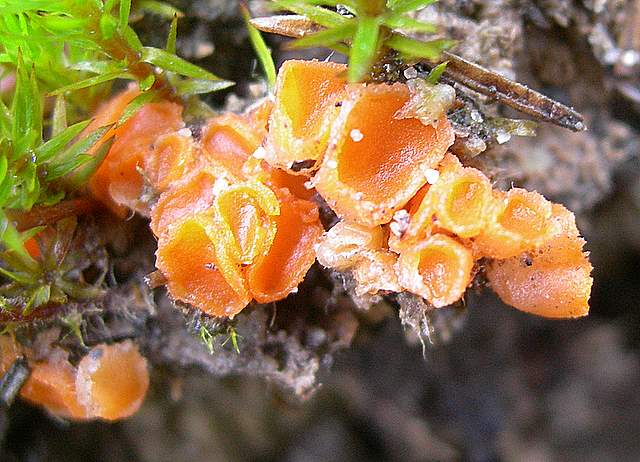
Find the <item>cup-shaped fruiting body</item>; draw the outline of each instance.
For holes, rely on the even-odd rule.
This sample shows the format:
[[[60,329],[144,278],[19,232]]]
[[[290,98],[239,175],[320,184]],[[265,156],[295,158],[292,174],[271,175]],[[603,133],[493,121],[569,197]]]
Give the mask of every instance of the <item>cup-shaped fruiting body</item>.
[[[78,366],[75,384],[79,400],[85,408],[90,416],[108,420],[117,420],[131,416],[139,409],[145,397],[149,384],[149,376],[146,359],[140,354],[136,345],[131,340],[109,345],[103,344],[93,348],[83,357]]]
[[[550,239],[555,231],[552,215],[552,204],[537,192],[532,192],[519,188],[514,188],[505,193],[498,191],[494,192],[493,211],[484,229],[474,240],[474,250],[478,256],[503,259],[518,255],[524,251],[533,249],[540,246]]]
[[[41,406],[50,413],[62,418],[81,419],[89,417],[86,411],[77,398],[75,382],[76,372],[75,368],[69,363],[67,354],[59,348],[52,348],[47,358],[36,360],[29,360],[30,375],[20,390],[20,397],[32,403]],[[17,344],[13,338],[3,334],[0,338],[0,377],[8,370],[12,363],[24,354],[23,349]]]
[[[202,132],[202,142],[203,156],[208,160],[220,165],[236,176],[241,177],[244,163],[249,157],[261,144],[262,138],[253,127],[249,118],[231,113],[212,118],[208,121]]]
[[[213,241],[207,228],[206,218],[197,215],[185,217],[176,223],[172,223],[159,237],[156,255],[156,266],[167,279],[167,288],[172,298],[196,306],[209,315],[223,317],[232,317],[243,309],[251,299],[239,266],[235,264],[223,242]]]
[[[55,416],[75,420],[85,420],[96,419],[115,420],[128,417],[137,411],[145,397],[149,382],[146,359],[140,355],[136,345],[131,340],[112,345],[97,345],[82,359],[76,368],[69,361],[67,353],[58,347],[49,346],[43,358],[35,359],[35,352],[29,348],[19,346],[10,336],[0,336],[0,376],[6,372],[12,363],[20,356],[27,357],[30,374],[20,392],[22,398],[34,404],[42,407]]]
[[[164,101],[146,104],[123,124],[114,130],[114,140],[103,162],[90,180],[90,188],[93,195],[118,215],[124,218],[128,213],[127,208],[135,210],[145,214],[149,213],[147,205],[140,203],[144,182],[143,178],[138,170],[144,163],[159,136],[180,129],[184,124],[181,117],[183,107],[174,103]],[[122,114],[113,114],[113,118],[117,121]],[[106,110],[114,110],[109,105]],[[117,109],[125,109],[118,106]]]
[[[285,188],[295,196],[302,199],[309,200],[314,196],[315,190],[308,178],[304,176],[291,174],[287,171],[272,166],[262,159],[263,150],[259,149],[256,153],[247,160],[243,166],[243,173],[245,177],[264,183],[274,190]]]
[[[539,248],[505,260],[496,260],[490,263],[487,269],[487,277],[493,289],[505,303],[525,312],[552,318],[573,318],[587,315],[589,310],[588,302],[593,281],[591,275],[592,267],[588,259],[588,254],[583,251],[584,240],[579,237],[574,215],[561,205],[553,204],[553,220],[556,226],[556,234],[544,245]]]
[[[255,262],[246,268],[247,281],[254,299],[261,303],[268,303],[282,299],[295,290],[302,281],[315,260],[315,246],[323,231],[317,206],[312,202],[295,197],[288,190],[282,189],[276,191],[280,205],[280,213],[275,219],[277,230],[272,244],[267,254],[257,258]]]
[[[277,216],[281,214],[278,200],[273,191],[266,186],[258,182],[245,182],[238,184],[232,185],[219,192],[214,199],[212,208],[213,216],[213,224],[217,240],[227,240],[226,244],[235,259],[242,265],[250,265],[259,257],[266,255],[272,246],[277,230]]]
[[[247,119],[253,130],[256,137],[262,140],[266,138],[268,131],[269,119],[274,107],[274,102],[270,97],[266,97],[248,108],[246,115]]]
[[[405,239],[409,240],[428,235],[431,228],[435,225],[462,238],[468,238],[476,236],[487,227],[494,199],[492,193],[492,187],[487,177],[481,171],[468,167],[464,168],[453,154],[447,154],[431,179],[432,184],[425,195],[417,211],[411,218],[406,234]]]
[[[162,192],[168,189],[175,183],[183,180],[197,165],[196,151],[194,143],[189,129],[182,129],[174,132],[159,136],[153,145],[153,150],[148,152],[144,159],[143,170],[146,177],[157,193]]]
[[[394,266],[398,256],[385,248],[386,233],[381,226],[368,227],[343,221],[334,226],[322,236],[316,249],[316,256],[319,263],[326,267],[341,271],[350,271],[354,278],[356,283],[354,290],[358,296],[366,294],[375,294],[381,291],[397,292],[401,290],[397,282]]]
[[[167,191],[162,193],[151,211],[151,221],[150,226],[155,235],[159,237],[171,224],[178,221],[187,216],[191,216],[210,209],[213,203],[216,190],[228,186],[229,182],[225,172],[210,166],[196,171]]]
[[[280,68],[276,90],[276,101],[269,120],[269,132],[266,143],[266,160],[274,166],[302,173],[316,169],[326,149],[332,123],[338,112],[344,95],[346,66],[330,62],[289,60]]]
[[[396,113],[409,99],[409,91],[404,84],[387,85],[374,83],[374,85],[350,87],[340,113],[333,126],[331,140],[322,165],[314,179],[316,189],[338,215],[350,221],[368,226],[373,226],[389,222],[395,212],[404,206],[427,181],[424,170],[436,168],[453,142],[453,131],[449,122],[444,115],[434,126],[422,124],[418,119],[396,119]]]
[[[400,285],[407,290],[424,298],[435,307],[442,307],[457,302],[463,295],[471,281],[474,262],[471,251],[458,241],[448,236],[440,234],[434,234],[427,239],[403,251],[396,266]]]

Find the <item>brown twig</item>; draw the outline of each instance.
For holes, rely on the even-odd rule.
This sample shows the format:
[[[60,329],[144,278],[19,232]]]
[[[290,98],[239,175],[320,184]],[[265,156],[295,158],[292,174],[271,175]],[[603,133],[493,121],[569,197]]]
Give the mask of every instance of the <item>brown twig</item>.
[[[459,84],[491,98],[514,109],[543,121],[549,122],[574,131],[586,130],[586,126],[582,115],[573,109],[519,83],[511,80],[479,65],[468,61],[461,57],[449,52],[443,52],[441,61],[449,61],[444,76]],[[295,38],[299,38],[323,29],[304,16],[294,15],[283,15],[252,19],[251,23],[258,29],[264,32],[277,34]],[[425,64],[433,67],[440,61],[426,61]]]

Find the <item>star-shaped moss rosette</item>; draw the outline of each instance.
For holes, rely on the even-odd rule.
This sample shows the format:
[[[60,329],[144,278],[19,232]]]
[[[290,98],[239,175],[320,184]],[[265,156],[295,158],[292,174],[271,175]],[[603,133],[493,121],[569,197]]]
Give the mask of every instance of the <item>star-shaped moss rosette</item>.
[[[304,16],[325,29],[311,34],[293,42],[292,47],[325,47],[337,50],[349,57],[348,80],[353,83],[365,80],[373,65],[386,50],[395,50],[406,60],[424,59],[437,59],[442,52],[455,44],[453,40],[437,38],[423,41],[406,36],[402,32],[432,34],[436,32],[435,25],[413,19],[410,13],[435,3],[435,0],[348,0],[344,1],[320,0],[273,0],[274,6]]]

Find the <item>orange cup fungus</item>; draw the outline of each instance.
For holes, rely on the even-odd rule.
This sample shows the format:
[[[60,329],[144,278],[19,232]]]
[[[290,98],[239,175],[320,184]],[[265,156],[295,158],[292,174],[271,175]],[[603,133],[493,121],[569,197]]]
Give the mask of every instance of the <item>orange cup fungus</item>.
[[[452,304],[461,299],[472,279],[472,273],[474,261],[471,251],[455,239],[441,234],[434,234],[425,240],[401,253],[398,263],[398,278],[401,286],[425,299],[435,307],[440,307]]]
[[[94,196],[121,218],[127,215],[127,208],[135,210],[143,214],[148,214],[148,207],[140,201],[145,181],[138,169],[146,163],[158,137],[167,133],[178,130],[184,126],[181,116],[183,107],[175,103],[165,101],[144,105],[124,123],[112,129],[113,142],[103,162],[90,180],[89,188]],[[87,132],[104,125],[118,122],[128,104],[139,92],[130,89],[120,94],[110,103],[100,108],[94,120],[87,129]]]
[[[31,403],[41,406],[55,416],[73,420],[90,420],[94,419],[117,420],[128,417],[137,411],[141,405],[148,389],[149,381],[146,359],[140,354],[136,345],[131,340],[109,345],[104,344],[96,346],[83,357],[77,367],[69,362],[67,353],[58,347],[49,347],[45,358],[36,358],[36,353],[29,348],[20,346],[9,335],[2,335],[0,339],[0,375],[4,374],[15,360],[22,356],[26,357],[31,372],[20,392],[20,396]]]
[[[322,165],[313,181],[317,190],[340,217],[367,226],[373,226],[390,222],[395,212],[403,207],[427,181],[424,170],[436,168],[449,146],[453,143],[453,129],[444,115],[435,126],[425,125],[417,119],[398,119],[395,114],[408,103],[410,94],[405,84],[388,85],[378,84],[374,85],[350,87],[338,117],[335,121],[329,146]]]
[[[442,101],[432,111],[420,95],[432,91],[428,84],[346,84],[344,65],[314,61],[287,61],[280,70],[274,99],[265,99],[242,114],[224,114],[207,121],[198,141],[183,129],[180,106],[166,102],[148,105],[115,131],[115,141],[103,165],[92,180],[92,191],[117,212],[124,205],[139,211],[151,208],[151,229],[158,238],[157,267],[166,277],[169,294],[214,316],[233,317],[253,299],[262,304],[278,300],[295,291],[316,258],[325,266],[354,275],[357,295],[409,291],[423,297],[436,308],[460,301],[476,273],[486,267],[491,286],[505,302],[528,312],[554,317],[571,317],[586,314],[591,285],[590,266],[571,213],[536,193],[517,188],[504,192],[493,190],[489,179],[479,170],[463,166],[455,155],[446,152],[455,138]],[[342,220],[324,235],[316,205],[311,201],[317,193]],[[117,97],[96,115],[96,123],[109,123],[135,94],[131,90]],[[140,205],[140,192],[145,178],[158,200]]]
[[[554,204],[552,219],[555,226],[555,235],[545,244],[538,248],[504,260],[495,260],[487,267],[487,277],[493,289],[504,302],[523,311],[541,316],[553,318],[580,317],[588,314],[588,301],[593,281],[590,275],[592,267],[583,248],[585,241],[579,237],[573,214],[559,204]]]
[[[276,99],[269,121],[269,131],[266,141],[266,158],[272,165],[285,169],[290,169],[295,172],[307,173],[316,169],[324,154],[328,143],[331,126],[338,113],[344,97],[346,66],[329,62],[291,60],[284,63],[279,72],[276,90]]]

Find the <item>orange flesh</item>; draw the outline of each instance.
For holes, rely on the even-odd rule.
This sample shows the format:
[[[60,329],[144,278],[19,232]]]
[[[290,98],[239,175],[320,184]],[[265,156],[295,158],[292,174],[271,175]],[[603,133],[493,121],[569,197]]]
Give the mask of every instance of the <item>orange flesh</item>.
[[[153,150],[147,153],[144,159],[144,171],[152,186],[159,192],[165,191],[173,184],[181,180],[195,167],[196,161],[193,143],[193,140],[189,137],[178,134],[178,132],[174,132],[162,136],[155,142]]]
[[[213,189],[216,180],[216,176],[212,173],[206,170],[202,170],[188,178],[180,185],[162,194],[152,210],[150,227],[156,236],[160,236],[167,229],[169,225],[187,216],[209,209],[212,205],[214,196]]]
[[[282,80],[278,94],[278,102],[281,106],[284,113],[290,120],[293,136],[299,138],[307,137],[314,134],[318,124],[322,121],[325,109],[328,105],[336,103],[335,99],[345,87],[345,80],[339,76],[347,69],[342,65],[327,62],[309,61],[288,61],[280,70]]]
[[[551,206],[549,202],[540,195],[534,192],[530,192],[519,189],[512,189],[507,194],[508,204],[505,210],[499,218],[499,222],[503,227],[519,234],[525,239],[532,240],[545,233],[550,224]]]
[[[291,167],[295,162],[312,161],[310,165],[301,170],[307,171],[317,168],[317,163],[322,157],[326,149],[331,124],[338,113],[346,83],[342,76],[346,71],[346,66],[329,62],[307,61],[292,61],[284,62],[279,72],[275,104],[269,120],[269,132],[267,136],[267,161],[273,165],[285,168]]]
[[[70,418],[82,418],[87,417],[87,413],[83,406],[78,402],[75,383],[76,371],[67,360],[54,360],[50,362],[39,362],[31,364],[31,374],[21,391],[21,396],[31,402],[42,406],[54,415]]]
[[[503,259],[518,255],[524,251],[535,249],[549,240],[553,231],[552,220],[552,204],[539,194],[518,188],[512,188],[506,194],[496,190],[494,200],[494,211],[493,218],[489,219],[485,228],[475,240],[474,245],[477,253],[482,256]]]
[[[174,224],[159,237],[156,266],[167,279],[167,286],[172,298],[197,306],[209,315],[232,317],[249,303],[250,297],[246,290],[242,290],[244,283],[240,274],[229,271],[226,262],[199,222],[191,217]],[[224,275],[218,267],[221,262],[224,269]]]
[[[436,212],[439,221],[439,225],[455,233],[461,237],[471,237],[477,235],[485,227],[488,207],[492,199],[491,186],[487,178],[479,172],[467,168],[461,175],[453,179],[448,187],[448,194],[440,199]]]
[[[123,125],[115,129],[115,139],[105,159],[90,181],[90,188],[93,195],[107,206],[115,213],[122,217],[126,216],[127,212],[126,207],[137,208],[143,185],[143,180],[136,168],[143,165],[145,158],[151,150],[154,142],[158,136],[168,132],[178,130],[183,124],[181,117],[182,107],[176,104],[167,102],[146,104]]]
[[[149,385],[149,377],[146,360],[131,341],[126,341],[121,343],[110,345],[101,345],[93,348],[79,363],[76,384],[80,397],[93,416],[109,420],[116,420],[128,417],[135,413],[142,404]]]
[[[556,204],[553,208],[554,220],[560,224],[560,229],[550,242],[538,250],[530,253],[504,260],[497,260],[491,263],[487,270],[487,277],[493,289],[504,302],[522,311],[551,318],[570,318],[588,315],[588,301],[593,281],[590,275],[592,267],[588,260],[588,256],[583,250],[584,241],[578,235],[573,214],[563,207]]]
[[[329,152],[315,180],[316,188],[328,201],[339,215],[364,225],[372,226],[390,221],[393,213],[407,203],[427,181],[420,168],[436,168],[453,140],[453,131],[446,117],[441,118],[436,127],[426,126],[416,119],[395,119],[395,114],[407,101],[410,93],[404,84],[389,85],[371,85],[353,90],[350,100],[353,105],[346,114],[341,114],[333,129],[338,130],[338,123],[344,123],[339,128],[340,133],[335,150]]]
[[[424,242],[402,252],[398,263],[399,267],[399,282],[405,288],[421,296],[436,307],[442,307],[456,302],[461,299],[472,278],[473,260],[471,252],[459,242],[450,237],[440,234],[434,234]]]
[[[319,219],[317,207],[313,203],[295,198],[286,192],[280,192],[280,214],[276,219],[277,231],[272,245],[267,255],[258,259],[254,264],[247,268],[247,279],[254,298],[261,303],[267,303],[279,300],[285,297],[298,286],[315,260],[314,246],[322,234],[323,229]]]
[[[203,132],[202,143],[205,153],[212,161],[217,162],[236,176],[242,176],[242,169],[243,165],[250,155],[259,147],[261,139],[253,134],[253,130],[247,119],[234,114],[227,114],[210,120]]]
[[[276,223],[274,217],[279,214],[279,205],[275,194],[268,188],[258,183],[247,183],[243,185],[233,186],[222,192],[215,198],[213,217],[218,225],[228,229],[232,236],[232,242],[224,243],[236,251],[239,262],[245,265],[250,264],[258,257],[266,254],[272,244],[276,230]],[[223,236],[219,235],[215,237],[221,240]]]

